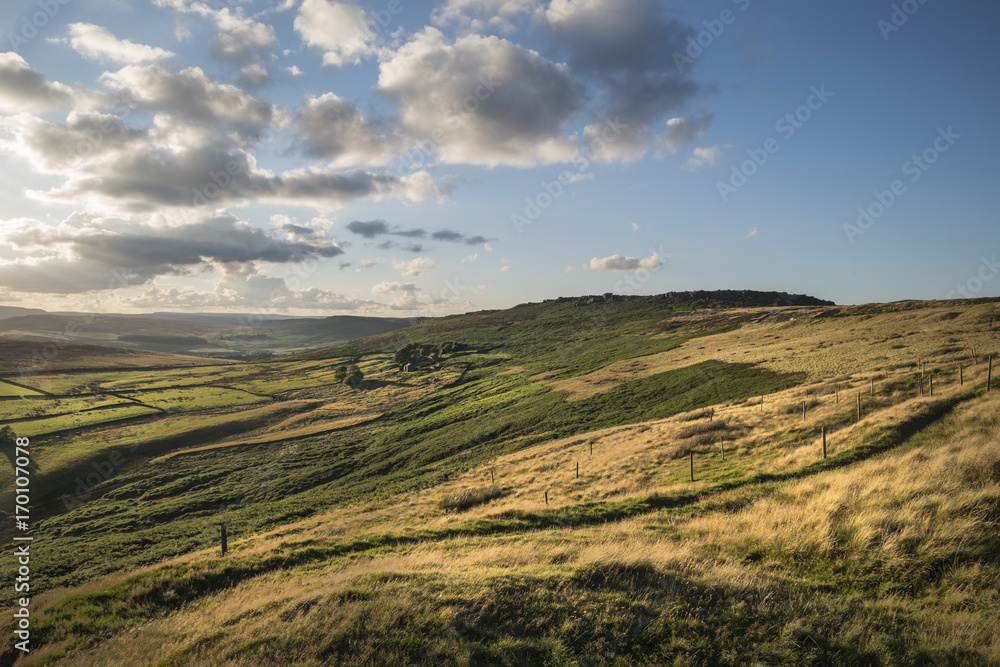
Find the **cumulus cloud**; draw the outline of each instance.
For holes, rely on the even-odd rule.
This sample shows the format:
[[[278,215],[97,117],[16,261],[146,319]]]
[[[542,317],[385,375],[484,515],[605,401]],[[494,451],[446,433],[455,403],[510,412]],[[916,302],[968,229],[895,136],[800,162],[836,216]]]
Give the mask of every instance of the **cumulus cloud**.
[[[303,0],[293,24],[296,32],[306,44],[323,52],[323,65],[338,67],[348,64],[359,64],[362,59],[375,55],[374,34],[368,28],[366,23],[368,19],[364,10],[356,4],[326,0]]]
[[[473,32],[480,33],[497,30],[505,34],[514,30],[524,17],[541,17],[542,9],[539,0],[447,0],[432,12],[432,20],[439,25],[456,25],[464,32]]]
[[[661,155],[665,152],[674,154],[687,145],[694,142],[709,129],[714,117],[712,113],[702,113],[696,116],[677,117],[669,119],[663,132],[656,137],[656,145]]]
[[[31,219],[7,220],[0,227],[0,242],[15,255],[0,265],[0,283],[17,292],[78,293],[146,283],[159,276],[182,275],[199,266],[210,265],[225,267],[229,273],[254,274],[256,263],[296,264],[341,255],[344,251],[332,241],[321,237],[282,239],[229,214],[221,214],[188,222],[172,223],[161,218],[138,221],[75,214],[61,224],[51,225]]]
[[[699,147],[694,149],[691,156],[684,165],[684,168],[690,171],[695,171],[707,166],[716,166],[716,161],[723,151],[721,146],[717,145],[710,147]]]
[[[398,270],[402,271],[401,275],[405,277],[424,277],[428,274],[425,271],[436,268],[433,259],[422,257],[406,262],[393,262],[393,267]]]
[[[663,263],[658,254],[654,252],[650,257],[642,259],[618,254],[599,259],[595,257],[590,261],[589,266],[584,266],[592,271],[612,271],[617,272],[632,271],[638,273],[645,273],[663,265]]]
[[[154,285],[146,289],[137,297],[120,297],[119,301],[134,308],[151,309],[161,309],[165,303],[173,307],[194,310],[208,309],[230,311],[252,307],[255,311],[280,313],[295,310],[319,311],[326,313],[338,311],[351,312],[376,309],[381,305],[373,301],[358,299],[320,288],[291,289],[282,277],[255,276],[227,276],[218,282],[213,291],[201,291],[191,288],[162,287]]]
[[[239,68],[274,60],[273,50],[278,43],[273,27],[243,16],[240,11],[231,11],[226,7],[212,14],[220,33],[209,47],[210,56]]]
[[[160,62],[176,56],[168,50],[118,39],[106,27],[85,23],[69,24],[67,39],[58,41],[67,41],[71,48],[85,58],[92,60],[107,61],[122,64],[138,64]]]
[[[13,52],[0,53],[0,110],[11,112],[40,111],[71,106],[73,102],[74,92],[72,88],[60,83],[47,81],[44,75],[30,67],[21,56]]]
[[[220,134],[210,125],[193,125],[165,116],[156,116],[153,128],[134,131],[114,116],[92,115],[71,115],[64,124],[23,116],[0,120],[0,128],[14,138],[2,142],[3,149],[23,157],[41,171],[64,176],[63,184],[45,191],[28,193],[40,199],[64,201],[97,200],[117,209],[138,211],[151,210],[159,206],[215,206],[252,200],[279,203],[295,202],[323,209],[333,208],[360,197],[376,200],[394,198],[416,202],[431,197],[443,197],[443,192],[425,170],[402,177],[356,170],[346,172],[330,168],[303,167],[277,174],[259,167],[253,155],[241,148],[233,148],[231,138]]]
[[[394,282],[384,282],[376,284],[372,289],[372,295],[386,295],[398,292],[412,293],[419,291],[415,283],[405,283],[396,281]]]
[[[552,0],[545,12],[554,40],[570,53],[569,62],[575,73],[587,79],[596,93],[590,109],[606,122],[589,124],[584,133],[584,151],[597,159],[607,161],[629,161],[641,158],[651,146],[655,126],[665,115],[683,108],[701,89],[687,74],[678,73],[672,62],[672,52],[683,50],[692,30],[675,20],[665,17],[663,4],[655,0]],[[608,122],[615,123],[615,132],[609,134],[606,128]]]
[[[209,45],[209,55],[240,70],[240,83],[255,86],[270,82],[270,75],[264,66],[275,59],[274,48],[278,45],[274,27],[244,16],[242,7],[215,9],[204,2],[188,0],[153,0],[157,5],[171,8],[182,14],[193,14],[212,21],[218,30],[217,35]],[[190,36],[190,28],[178,24],[177,32],[186,38]]]
[[[103,74],[100,79],[111,90],[128,96],[139,108],[155,112],[166,112],[181,120],[203,124],[213,124],[222,128],[232,129],[247,137],[255,137],[272,125],[280,125],[285,122],[284,111],[267,100],[253,96],[236,86],[216,82],[200,68],[194,67],[172,73],[161,65],[132,66]]]
[[[398,118],[403,130],[413,143],[420,144],[433,137],[437,158],[444,163],[529,166],[568,161],[577,155],[576,141],[562,136],[565,126],[581,107],[582,90],[567,66],[550,62],[537,52],[503,39],[470,34],[451,43],[436,28],[426,28],[380,65],[379,90],[399,104]]]
[[[389,162],[393,154],[384,124],[368,122],[355,105],[331,92],[317,97],[310,96],[306,98],[299,116],[298,128],[299,140],[303,153],[308,156],[328,158],[333,166],[341,167],[368,166],[382,166]]]

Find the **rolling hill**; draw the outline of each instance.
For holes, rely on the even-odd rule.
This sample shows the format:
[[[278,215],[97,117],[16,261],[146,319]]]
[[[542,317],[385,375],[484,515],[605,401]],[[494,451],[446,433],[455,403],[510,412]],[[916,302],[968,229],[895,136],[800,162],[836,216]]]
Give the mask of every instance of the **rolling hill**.
[[[0,425],[32,439],[32,651],[15,664],[198,665],[361,664],[826,664],[847,665],[1000,664],[1000,380],[991,377],[1000,347],[1000,299],[837,306],[810,298],[774,300],[772,293],[732,292],[642,297],[586,296],[421,321],[407,328],[263,362],[155,368],[69,368],[12,379],[36,395],[0,397]],[[354,389],[335,380],[338,367],[360,365],[365,379]],[[393,355],[404,347],[421,353],[413,372],[403,372]],[[228,527],[229,554],[219,554],[219,524]],[[12,492],[3,492],[0,511],[12,507]]]
[[[224,357],[230,358],[250,354],[281,354],[335,344],[353,339],[391,331],[408,326],[414,320],[397,318],[337,316],[320,319],[273,319],[249,318],[233,321],[234,316],[212,315],[189,315],[176,319],[158,316],[55,314],[43,313],[11,316],[0,319],[0,337],[41,343],[102,345],[159,352]]]

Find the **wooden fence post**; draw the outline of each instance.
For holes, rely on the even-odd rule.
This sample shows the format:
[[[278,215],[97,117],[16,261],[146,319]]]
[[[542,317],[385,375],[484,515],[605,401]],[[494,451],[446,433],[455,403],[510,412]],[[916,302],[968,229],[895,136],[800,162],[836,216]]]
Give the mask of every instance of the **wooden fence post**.
[[[802,405],[802,420],[805,421],[806,417],[806,402],[807,401],[803,400]]]
[[[992,371],[992,355],[990,355],[989,360],[988,372],[987,387],[987,391],[991,391]]]
[[[836,388],[836,402],[839,403],[839,399],[840,385],[841,384],[837,383]]]
[[[579,462],[576,462],[576,478],[579,479]]]
[[[722,461],[726,461],[725,460],[724,437],[720,437],[720,446],[722,458]]]
[[[590,442],[590,454],[592,457],[593,453],[593,442]]]
[[[827,457],[827,437],[825,424],[822,428],[822,443],[823,459],[825,460]]]
[[[545,504],[548,505],[548,494],[547,489],[544,493],[545,500]]]
[[[964,367],[960,365],[960,386],[964,386]]]
[[[933,392],[933,376],[932,374],[929,378],[929,391],[930,397],[933,397],[934,393]]]
[[[494,470],[492,468],[491,471],[491,484],[495,484]]]
[[[221,537],[221,554],[222,556],[226,555],[228,548],[228,544],[227,525],[224,523],[220,525]]]
[[[857,396],[857,421],[861,421],[861,393],[859,392]]]

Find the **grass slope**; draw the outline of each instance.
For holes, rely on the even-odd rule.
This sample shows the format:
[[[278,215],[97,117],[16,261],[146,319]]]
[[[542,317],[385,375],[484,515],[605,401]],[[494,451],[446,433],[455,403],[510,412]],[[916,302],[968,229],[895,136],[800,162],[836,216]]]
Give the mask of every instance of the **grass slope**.
[[[89,376],[79,385],[53,375],[47,386],[82,392],[83,402],[113,390],[141,400],[189,403],[146,424],[93,426],[74,437],[37,437],[34,485],[48,499],[33,518],[39,550],[33,557],[35,650],[17,664],[409,664],[997,664],[1000,470],[1000,393],[984,393],[987,354],[997,354],[994,302],[923,304],[862,311],[832,307],[705,309],[651,298],[617,302],[529,304],[506,311],[434,320],[391,334],[269,363]],[[440,367],[402,374],[388,356],[396,346],[461,342],[470,349],[445,357]],[[880,351],[902,339],[934,378],[935,395],[919,395],[919,373]],[[335,368],[359,360],[367,379],[357,391],[330,382]],[[232,554],[221,560],[214,551],[221,521],[229,526]],[[976,365],[961,352],[970,340],[978,349]],[[820,428],[828,430],[828,459],[821,458]],[[840,366],[851,353],[858,359],[856,374]],[[624,377],[601,375],[603,368],[624,366]],[[908,335],[930,321],[933,334]],[[264,403],[240,404],[251,393]]]

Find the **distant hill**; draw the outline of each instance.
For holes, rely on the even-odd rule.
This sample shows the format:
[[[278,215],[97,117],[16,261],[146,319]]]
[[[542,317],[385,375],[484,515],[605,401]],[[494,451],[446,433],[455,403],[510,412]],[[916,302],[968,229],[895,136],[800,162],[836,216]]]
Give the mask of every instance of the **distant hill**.
[[[0,374],[11,376],[22,373],[37,373],[85,369],[116,369],[223,364],[228,362],[189,356],[177,355],[158,352],[92,345],[70,344],[61,345],[44,344],[37,341],[12,340],[0,339]]]
[[[0,306],[0,320],[9,318],[29,315],[44,314],[46,311],[39,309],[28,308],[9,306]]]
[[[256,321],[246,316],[191,315],[186,319],[168,319],[156,314],[150,316],[57,314],[43,313],[0,318],[0,338],[121,347],[171,353],[192,353],[211,356],[233,357],[251,354],[285,353],[332,345],[362,337],[393,331],[410,325],[414,320],[396,318],[337,316],[322,319],[290,318],[276,319],[257,326],[240,325],[236,322]]]

